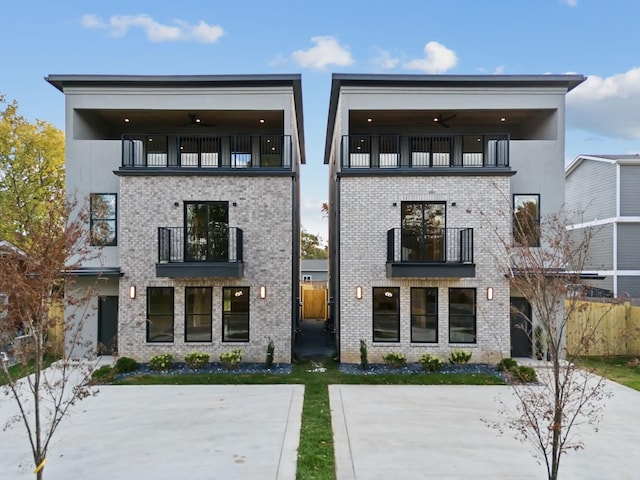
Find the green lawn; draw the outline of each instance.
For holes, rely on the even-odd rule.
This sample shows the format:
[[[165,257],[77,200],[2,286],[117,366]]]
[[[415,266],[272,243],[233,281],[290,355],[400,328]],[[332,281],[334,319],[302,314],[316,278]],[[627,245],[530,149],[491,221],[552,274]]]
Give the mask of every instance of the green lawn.
[[[8,368],[10,376],[14,379],[18,379],[34,373],[34,365],[32,361],[27,365],[19,363]],[[49,367],[57,358],[51,357],[45,357],[43,364],[43,369]],[[4,372],[0,367],[0,386],[8,384],[8,379]]]
[[[321,364],[307,362],[293,365],[291,373],[282,375],[266,374],[201,374],[169,376],[165,375],[144,375],[129,377],[118,382],[125,385],[192,384],[305,384],[305,396],[302,417],[302,423],[298,453],[297,480],[335,480],[334,452],[328,390],[328,385],[333,384],[400,385],[498,385],[503,383],[498,377],[485,374],[442,374],[436,373],[408,374],[351,375],[340,372],[338,364],[331,362]]]
[[[605,356],[603,357],[582,357],[575,360],[576,364],[582,367],[595,372],[609,379],[636,390],[640,391],[640,358],[631,356]]]

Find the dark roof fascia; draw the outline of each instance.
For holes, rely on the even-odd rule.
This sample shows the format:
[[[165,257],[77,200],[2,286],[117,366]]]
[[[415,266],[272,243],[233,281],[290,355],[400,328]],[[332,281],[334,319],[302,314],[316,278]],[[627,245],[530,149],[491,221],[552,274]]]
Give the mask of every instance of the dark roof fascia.
[[[324,163],[328,164],[340,90],[344,86],[391,87],[473,87],[498,88],[513,87],[562,88],[569,92],[585,81],[587,77],[577,74],[549,75],[405,75],[383,74],[347,74],[333,73],[332,79],[325,146]]]
[[[87,267],[83,268],[62,271],[63,275],[82,276],[95,276],[99,277],[116,276],[120,276],[124,274],[119,267]]]
[[[303,112],[301,74],[258,74],[236,75],[116,75],[52,74],[45,77],[46,81],[63,93],[66,87],[137,87],[141,88],[174,87],[191,87],[195,88],[210,87],[222,88],[227,87],[256,87],[279,86],[291,86],[293,90],[301,163],[306,164]]]

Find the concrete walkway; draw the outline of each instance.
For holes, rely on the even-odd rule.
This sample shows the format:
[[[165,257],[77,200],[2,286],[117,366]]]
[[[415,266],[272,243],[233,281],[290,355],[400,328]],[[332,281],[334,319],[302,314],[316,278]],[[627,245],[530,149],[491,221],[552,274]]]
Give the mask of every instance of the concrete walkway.
[[[496,430],[488,428],[480,419],[499,420],[497,397],[510,407],[516,404],[510,387],[498,386],[389,386],[333,385],[329,387],[338,480],[437,479],[546,479],[546,470],[533,459],[529,445],[520,443],[509,434],[501,437]],[[640,439],[640,392],[607,381],[606,387],[614,396],[604,400],[604,416],[597,433],[589,426],[580,426],[580,437],[586,446],[584,450],[567,453],[561,461],[561,479],[598,480],[606,479],[629,480],[640,478],[640,455],[637,450]]]
[[[99,395],[80,402],[70,416],[63,421],[50,448],[45,473],[46,480],[92,479],[97,480],[130,479],[199,479],[249,480],[255,479],[294,480],[304,392],[304,387],[299,385],[195,385],[191,386],[101,386]],[[20,424],[0,433],[0,479],[33,479],[33,464],[24,426]],[[16,412],[14,399],[3,395],[0,399],[0,423],[4,425],[8,417]]]

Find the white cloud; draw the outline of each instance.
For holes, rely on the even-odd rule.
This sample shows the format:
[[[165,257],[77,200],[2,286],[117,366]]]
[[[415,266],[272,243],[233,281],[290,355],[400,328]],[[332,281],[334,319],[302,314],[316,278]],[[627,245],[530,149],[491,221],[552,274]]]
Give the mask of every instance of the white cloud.
[[[603,78],[596,76],[589,76],[584,83],[568,94],[567,99],[567,126],[610,137],[633,139],[640,139],[640,121],[638,113],[640,109],[640,67],[635,67],[626,72]]]
[[[561,0],[562,2],[571,7],[577,7],[578,0]]]
[[[349,51],[344,47],[340,46],[336,39],[330,36],[317,36],[310,39],[315,46],[307,50],[298,50],[293,52],[291,57],[299,66],[319,70],[325,69],[328,65],[345,66],[351,65],[354,62]]]
[[[505,70],[505,66],[503,65],[499,65],[501,66],[496,67],[493,73],[494,74],[498,75],[503,74]]]
[[[424,48],[425,58],[417,59],[412,60],[404,64],[404,68],[412,70],[420,70],[426,73],[432,74],[443,73],[449,70],[457,65],[458,59],[454,51],[435,41],[429,41]]]
[[[372,60],[373,67],[377,70],[390,70],[396,67],[400,61],[400,59],[392,56],[390,52],[386,50],[375,48],[376,56]]]
[[[92,13],[82,16],[81,23],[83,27],[91,29],[99,28],[108,30],[109,34],[114,37],[124,37],[130,29],[138,28],[144,31],[149,41],[154,42],[179,41],[194,41],[202,43],[214,43],[224,35],[224,29],[217,25],[210,25],[202,21],[195,25],[179,20],[174,20],[172,25],[160,24],[147,14],[127,15],[115,15],[109,18],[108,23]]]

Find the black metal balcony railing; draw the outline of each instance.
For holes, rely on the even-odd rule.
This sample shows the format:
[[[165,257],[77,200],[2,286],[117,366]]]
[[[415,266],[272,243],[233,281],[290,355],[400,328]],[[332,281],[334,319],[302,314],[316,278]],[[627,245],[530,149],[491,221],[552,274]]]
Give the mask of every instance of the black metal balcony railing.
[[[418,136],[396,135],[347,135],[342,137],[341,152],[341,164],[343,169],[385,169],[414,168],[418,169],[454,167],[509,167],[509,135],[460,135]]]
[[[239,228],[225,226],[205,235],[197,234],[192,230],[181,227],[158,227],[158,263],[166,263],[206,262],[213,263],[234,263],[243,261],[243,231]]]
[[[122,168],[190,168],[213,169],[245,169],[249,168],[276,169],[291,169],[292,155],[292,141],[290,135],[275,135],[191,136],[142,135],[124,135],[122,139]]]
[[[413,263],[449,263],[468,264],[473,263],[473,228],[437,228],[429,229],[419,233],[398,228],[394,228],[387,231],[387,263],[394,263],[408,262]]]

